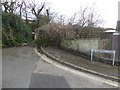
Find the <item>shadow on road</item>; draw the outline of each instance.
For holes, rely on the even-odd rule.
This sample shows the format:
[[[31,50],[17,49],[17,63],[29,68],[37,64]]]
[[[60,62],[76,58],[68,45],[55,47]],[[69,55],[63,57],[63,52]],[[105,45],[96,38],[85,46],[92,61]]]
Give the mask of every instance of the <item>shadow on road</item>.
[[[33,73],[31,79],[30,85],[29,88],[70,88],[68,84],[63,76],[58,76],[47,74]]]

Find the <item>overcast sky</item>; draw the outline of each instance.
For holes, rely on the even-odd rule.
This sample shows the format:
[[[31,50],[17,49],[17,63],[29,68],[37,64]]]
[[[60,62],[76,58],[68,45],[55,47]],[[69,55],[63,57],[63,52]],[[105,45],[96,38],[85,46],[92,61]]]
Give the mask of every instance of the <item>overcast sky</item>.
[[[68,18],[72,17],[75,12],[79,11],[81,6],[84,8],[84,7],[89,6],[87,7],[92,7],[92,6],[95,2],[95,5],[93,6],[98,13],[99,15],[100,13],[101,19],[102,19],[106,22],[104,22],[104,27],[109,28],[116,28],[116,26],[118,18],[118,3],[120,0],[46,0],[47,3],[48,1],[48,6],[47,4],[48,8],[50,5],[50,9],[53,13],[54,11],[60,14],[66,15],[64,16],[67,18]],[[33,1],[38,2],[45,1],[43,0],[30,0],[28,1]]]
[[[64,15],[68,18],[72,16],[73,14],[79,10],[82,5],[82,7],[86,6],[91,7],[91,4],[92,6],[94,2],[95,4],[95,10],[99,11],[98,12],[99,15],[100,13],[101,18],[105,21],[104,26],[105,27],[110,28],[108,27],[112,28],[116,28],[116,26],[118,18],[118,3],[120,0],[47,0],[45,1],[49,2],[50,8],[51,6],[51,11],[57,11],[59,13]],[[37,0],[39,1],[41,0]]]

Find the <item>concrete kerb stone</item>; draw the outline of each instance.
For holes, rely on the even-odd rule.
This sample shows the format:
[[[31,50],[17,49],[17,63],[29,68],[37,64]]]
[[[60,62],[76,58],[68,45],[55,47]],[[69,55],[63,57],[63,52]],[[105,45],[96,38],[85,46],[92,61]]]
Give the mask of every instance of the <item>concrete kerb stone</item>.
[[[66,67],[68,67],[74,70],[79,72],[83,72],[90,75],[96,76],[101,79],[104,81],[102,82],[115,86],[116,87],[120,86],[118,85],[119,79],[119,78],[114,77],[110,76],[100,73],[90,70],[86,69],[82,67],[79,67],[67,62],[64,62],[53,56],[47,52],[41,47],[41,49],[44,55],[45,55],[49,58],[55,61],[55,62],[59,62],[57,63],[64,65]],[[36,53],[37,53],[39,57],[43,57],[43,55],[39,53],[37,49],[35,48],[34,48]],[[53,64],[53,61],[49,60],[48,60],[44,58],[44,62],[45,61],[48,63]]]
[[[83,68],[84,67],[79,67],[67,62],[63,61],[62,61],[48,53],[41,47],[42,52],[47,56],[52,59],[62,64],[70,67],[76,70],[78,70],[88,73],[100,76],[105,78],[108,79],[115,81],[118,81],[119,79],[119,78],[107,75],[100,73],[87,69]]]

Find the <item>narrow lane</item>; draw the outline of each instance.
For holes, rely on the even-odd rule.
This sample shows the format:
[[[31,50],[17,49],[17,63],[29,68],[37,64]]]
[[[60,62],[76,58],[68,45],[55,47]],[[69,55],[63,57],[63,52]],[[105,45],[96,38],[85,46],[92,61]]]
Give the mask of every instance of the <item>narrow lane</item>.
[[[25,46],[27,47],[16,47],[7,49],[3,49],[3,53],[2,51],[3,56],[2,65],[3,63],[2,74],[2,87],[5,88],[111,88],[113,87],[109,85],[104,83],[93,80],[89,78],[78,75],[75,74],[65,70],[52,65],[52,64],[47,63],[42,60],[42,59],[38,57],[33,48],[29,47]]]
[[[93,79],[86,77],[85,76],[76,74],[62,68],[60,68],[49,63],[46,63],[43,59],[44,56],[44,59],[50,60],[52,60],[46,57],[47,56],[42,55],[42,58],[39,59],[39,61],[37,61],[37,65],[36,66],[33,73],[32,74],[30,86],[30,88],[114,88],[114,87],[102,82],[101,82],[98,80]]]
[[[28,88],[29,86],[31,75],[33,71],[34,67],[34,64],[35,66],[37,60],[39,59],[37,55],[34,53],[34,49],[30,47],[26,47],[28,46],[24,47],[15,47],[7,49],[3,49],[2,54],[3,58],[2,56],[2,67],[3,65],[2,72],[2,87],[5,88]]]

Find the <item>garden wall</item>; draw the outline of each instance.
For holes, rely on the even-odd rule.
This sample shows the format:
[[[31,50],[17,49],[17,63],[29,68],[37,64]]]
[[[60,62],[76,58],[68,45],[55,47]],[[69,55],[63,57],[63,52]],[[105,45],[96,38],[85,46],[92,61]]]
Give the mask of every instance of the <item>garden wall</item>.
[[[99,44],[100,40],[99,38],[89,38],[87,39],[83,39],[69,40],[62,40],[61,45],[61,47],[68,48],[66,49],[71,49],[76,51],[81,52],[88,54],[90,54],[91,49],[98,49],[99,48]]]
[[[77,51],[78,52],[82,52],[90,55],[91,49],[99,49],[110,50],[112,48],[111,45],[111,40],[110,39],[106,39],[94,38],[86,38],[82,39],[84,38],[80,39],[68,40],[63,39],[61,43],[61,47],[63,47],[67,49],[71,49]]]

